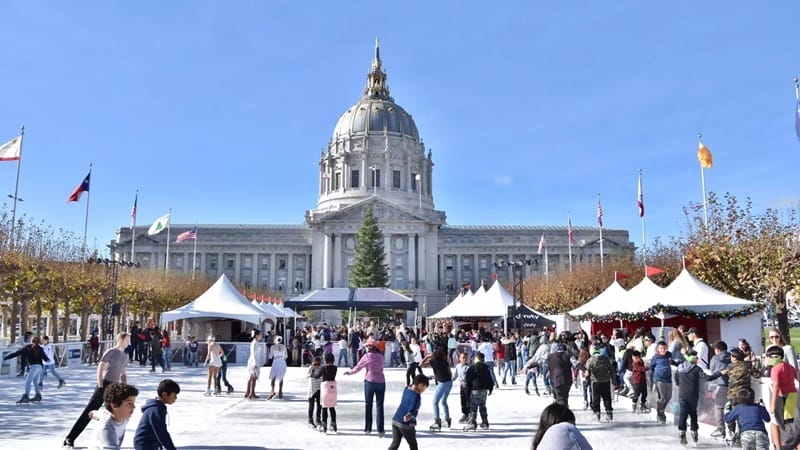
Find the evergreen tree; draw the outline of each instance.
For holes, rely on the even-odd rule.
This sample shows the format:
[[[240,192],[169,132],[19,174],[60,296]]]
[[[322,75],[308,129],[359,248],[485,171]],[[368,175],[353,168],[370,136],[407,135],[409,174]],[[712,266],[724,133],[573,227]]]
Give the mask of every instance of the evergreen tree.
[[[350,273],[350,286],[355,287],[387,287],[389,283],[388,267],[384,262],[383,235],[373,214],[371,206],[366,211],[356,237],[355,250],[355,261]]]

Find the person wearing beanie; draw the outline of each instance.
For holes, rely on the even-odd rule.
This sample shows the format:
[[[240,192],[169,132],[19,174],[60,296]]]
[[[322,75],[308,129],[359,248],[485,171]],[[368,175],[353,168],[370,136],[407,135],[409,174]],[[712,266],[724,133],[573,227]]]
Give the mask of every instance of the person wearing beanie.
[[[680,442],[683,446],[688,444],[686,436],[686,421],[688,417],[691,421],[690,428],[693,441],[697,444],[698,438],[698,422],[697,409],[699,398],[699,388],[700,380],[703,379],[710,381],[717,378],[723,374],[727,373],[727,368],[721,371],[710,375],[706,374],[698,365],[698,354],[693,350],[685,352],[685,357],[686,361],[680,365],[675,373],[674,378],[675,385],[678,386],[679,414],[678,426]]]

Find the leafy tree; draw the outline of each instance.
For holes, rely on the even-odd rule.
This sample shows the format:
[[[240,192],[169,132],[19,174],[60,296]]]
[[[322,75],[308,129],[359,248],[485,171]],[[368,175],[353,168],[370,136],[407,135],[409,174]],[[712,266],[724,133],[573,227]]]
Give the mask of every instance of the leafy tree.
[[[383,245],[383,235],[373,214],[371,206],[366,211],[356,236],[354,264],[350,272],[350,283],[352,287],[387,287],[389,282],[388,265],[384,264],[385,255]]]
[[[753,214],[751,199],[746,199],[742,205],[728,192],[721,200],[713,192],[707,198],[708,228],[704,222],[702,205],[690,205],[686,210],[688,234],[681,244],[682,249],[692,267],[692,272],[704,282],[718,289],[740,298],[766,302],[775,310],[779,328],[784,335],[789,337],[788,313],[785,295],[800,285],[800,225],[795,209],[781,212],[769,208],[762,214]]]

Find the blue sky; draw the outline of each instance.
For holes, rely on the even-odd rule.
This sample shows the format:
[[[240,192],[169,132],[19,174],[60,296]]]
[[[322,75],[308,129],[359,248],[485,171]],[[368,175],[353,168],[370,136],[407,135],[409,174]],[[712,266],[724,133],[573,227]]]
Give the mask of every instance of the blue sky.
[[[414,116],[422,138],[434,155],[434,203],[454,225],[492,224],[565,225],[568,210],[574,225],[594,226],[597,194],[601,193],[607,228],[626,228],[637,246],[641,244],[641,227],[636,207],[637,171],[643,169],[648,239],[681,234],[684,205],[701,200],[700,172],[696,157],[698,131],[714,155],[715,166],[706,172],[707,190],[752,198],[756,210],[798,204],[797,171],[800,147],[793,125],[795,101],[792,77],[800,73],[797,34],[798,2],[639,2],[454,2],[203,1],[71,2],[18,1],[1,2],[0,141],[10,140],[26,125],[20,183],[20,212],[82,236],[85,196],[79,205],[65,201],[93,163],[88,243],[102,247],[113,239],[116,228],[127,226],[135,190],[140,189],[138,224],[147,225],[172,207],[173,223],[298,224],[317,203],[319,149],[327,145],[338,117],[360,97],[377,35],[381,40],[381,52],[393,98]],[[1,163],[0,195],[13,194],[16,163]]]

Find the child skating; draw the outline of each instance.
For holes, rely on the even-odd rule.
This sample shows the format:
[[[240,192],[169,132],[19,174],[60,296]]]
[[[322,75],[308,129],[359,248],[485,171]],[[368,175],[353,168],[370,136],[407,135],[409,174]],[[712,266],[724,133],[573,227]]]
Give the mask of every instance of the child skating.
[[[397,450],[403,438],[407,441],[410,450],[418,450],[416,438],[416,431],[417,417],[421,403],[421,395],[427,388],[429,384],[428,378],[423,375],[416,375],[413,380],[410,386],[404,389],[400,404],[392,419],[392,441],[388,450]]]

